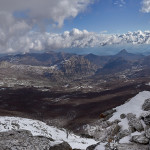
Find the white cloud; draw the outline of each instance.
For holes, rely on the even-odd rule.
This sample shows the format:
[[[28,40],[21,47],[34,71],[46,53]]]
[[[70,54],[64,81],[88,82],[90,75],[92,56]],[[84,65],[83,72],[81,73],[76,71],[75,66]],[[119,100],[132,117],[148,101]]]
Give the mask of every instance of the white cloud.
[[[47,19],[48,20],[52,21],[57,24],[60,28],[63,24],[64,20],[70,17],[76,17],[79,13],[84,11],[87,7],[89,4],[93,2],[93,0],[0,0],[0,11],[8,12],[12,14],[13,13],[17,11],[23,12],[27,14],[28,15],[28,19],[30,18],[31,21],[38,23]]]
[[[18,38],[20,38],[20,37],[25,35],[31,28],[24,20],[16,20],[10,13],[4,12],[0,12],[0,47],[1,51],[4,50],[9,51],[7,52],[11,51],[11,52],[13,51],[11,47],[11,43],[13,43],[16,39],[18,42]]]
[[[10,37],[5,45],[0,44],[0,51],[1,53],[8,52],[8,53],[13,52],[22,52],[39,51],[52,50],[70,48],[77,48],[100,47],[110,45],[126,45],[131,44],[135,45],[150,44],[150,31],[146,31],[144,32],[140,31],[134,32],[129,32],[125,34],[99,34],[91,32],[89,32],[85,30],[82,31],[77,29],[73,29],[72,31],[65,31],[65,32],[61,34],[49,33],[43,33],[43,34],[36,32],[31,32],[24,35],[20,35],[20,37]]]
[[[44,49],[44,46],[49,46],[51,42],[52,43],[51,45],[54,49],[58,47],[59,49],[60,45],[59,45],[61,38],[58,42],[56,41],[51,41],[59,37],[58,34],[56,38],[52,33],[52,36],[50,40],[47,35],[48,34],[40,33],[35,33],[31,35],[30,33],[33,28],[35,25],[39,25],[39,27],[45,27],[45,25],[47,21],[53,26],[61,27],[63,24],[65,19],[67,19],[71,17],[73,18],[77,16],[80,12],[84,12],[87,8],[89,4],[90,4],[95,1],[93,0],[0,0],[0,51],[3,52],[27,51],[31,49],[39,50]],[[22,17],[16,17],[17,11],[20,16]],[[44,40],[48,41],[47,42],[46,45]],[[44,35],[39,35],[42,34]],[[61,43],[63,42],[62,40]]]
[[[73,31],[66,31],[61,34],[48,33],[40,32],[31,32],[31,30],[35,24],[39,24],[47,19],[52,22],[50,24],[58,25],[60,28],[63,24],[65,19],[72,17],[76,17],[79,13],[84,11],[90,3],[94,2],[94,0],[0,0],[0,53],[24,52],[28,52],[33,50],[38,51],[51,50],[67,48],[77,48],[94,47],[98,47],[107,45],[122,44],[150,44],[150,31],[140,32],[142,31],[133,32],[129,32],[125,34],[117,35],[119,34],[110,35],[112,34],[106,34],[103,32],[100,34],[95,33],[84,30],[83,31],[76,29],[71,30]],[[150,12],[150,0],[143,0],[142,7],[142,12]],[[17,11],[26,12],[28,17],[22,18],[14,18],[13,13]],[[119,4],[125,4],[125,0],[117,0],[116,2]]]
[[[149,13],[150,11],[150,0],[143,0],[142,3],[142,7],[141,11],[145,13]]]

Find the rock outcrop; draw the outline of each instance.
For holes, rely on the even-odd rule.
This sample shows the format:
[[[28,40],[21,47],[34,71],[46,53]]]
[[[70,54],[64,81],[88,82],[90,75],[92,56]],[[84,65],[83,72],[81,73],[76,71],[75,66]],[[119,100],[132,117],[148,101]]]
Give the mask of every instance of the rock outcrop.
[[[139,131],[140,132],[144,130],[143,126],[141,122],[138,118],[135,117],[137,116],[132,113],[128,113],[130,114],[127,114],[127,118],[129,122],[129,126],[137,131]]]
[[[72,150],[71,146],[67,143],[65,142],[63,142],[63,143],[55,145],[51,147],[50,146],[50,150]]]
[[[150,109],[150,99],[146,99],[143,105],[142,104],[142,109],[146,111],[149,111]]]
[[[124,144],[118,144],[117,149],[118,150],[150,150],[148,148],[150,147],[147,145],[138,144],[132,143],[126,143]]]
[[[143,93],[136,96],[134,98],[127,102],[123,105],[116,108],[116,111],[109,120],[102,119],[99,121],[95,122],[95,127],[93,122],[91,129],[89,124],[88,129],[92,131],[88,133],[94,137],[94,138],[99,140],[100,141],[99,145],[95,149],[95,145],[88,147],[91,148],[90,150],[101,150],[101,146],[103,150],[150,150],[150,110],[149,112],[150,104],[150,99],[145,99],[145,95],[148,94],[146,97],[150,97],[150,93],[146,92],[143,92]],[[144,97],[142,100],[142,96]],[[107,118],[107,114],[106,117],[104,118]],[[104,124],[105,126],[102,125]]]
[[[18,131],[13,130],[11,131],[5,132],[1,132],[0,135],[0,150],[8,150],[6,149],[13,150],[46,150],[72,150],[72,149],[68,143],[64,142],[59,144],[60,143],[57,143],[52,139],[41,136],[32,136],[31,132],[26,130],[16,130]]]
[[[150,126],[146,126],[145,129],[145,131],[146,137],[150,139]]]
[[[144,136],[146,135],[136,135],[132,137],[132,141],[140,144],[148,144],[149,143],[149,139]]]

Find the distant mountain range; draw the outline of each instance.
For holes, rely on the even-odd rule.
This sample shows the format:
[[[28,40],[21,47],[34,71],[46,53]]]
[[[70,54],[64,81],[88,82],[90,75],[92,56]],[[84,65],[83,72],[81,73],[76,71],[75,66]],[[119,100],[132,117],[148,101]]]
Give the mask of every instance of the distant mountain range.
[[[88,78],[90,77],[95,78],[95,76],[107,75],[120,72],[127,70],[127,69],[132,71],[134,67],[135,68],[140,68],[149,70],[150,60],[150,56],[145,56],[141,54],[133,54],[128,52],[124,49],[115,55],[104,56],[100,56],[92,54],[82,55],[73,54],[60,52],[35,53],[31,53],[14,55],[4,56],[0,58],[0,66],[1,76],[0,76],[2,79],[4,75],[6,77],[10,77],[12,76],[18,79],[23,78],[27,78],[27,79],[31,78],[42,80],[48,80],[58,82],[62,82],[66,81],[67,82],[80,79]]]

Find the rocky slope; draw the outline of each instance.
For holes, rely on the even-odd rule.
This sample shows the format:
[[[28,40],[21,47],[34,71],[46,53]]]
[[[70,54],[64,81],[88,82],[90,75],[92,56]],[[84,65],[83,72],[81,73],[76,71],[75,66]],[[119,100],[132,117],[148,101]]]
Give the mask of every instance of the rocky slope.
[[[88,138],[82,138],[64,129],[60,129],[50,126],[49,126],[44,123],[40,121],[22,118],[12,117],[0,117],[0,136],[1,140],[0,143],[4,148],[9,147],[15,148],[21,145],[22,141],[25,141],[23,145],[27,150],[31,147],[38,143],[36,146],[39,147],[41,146],[43,149],[59,149],[60,145],[66,148],[63,150],[69,150],[70,146],[74,149],[93,150],[148,150],[150,147],[149,143],[150,141],[150,91],[143,91],[138,94],[134,97],[130,99],[124,104],[106,112],[100,114],[100,119],[90,124],[85,125],[81,128],[79,128],[79,133],[87,137]],[[25,137],[29,137],[30,141]],[[11,131],[15,129],[17,131]],[[66,141],[68,143],[62,143]],[[37,142],[40,140],[42,142]]]
[[[0,58],[0,61],[5,61],[9,62],[13,64],[20,65],[20,64],[24,65],[39,66],[51,66],[61,62],[68,59],[75,54],[64,53],[62,52],[58,53],[54,52],[50,51],[52,52],[42,53],[29,53],[23,54],[11,55],[5,56]]]
[[[42,83],[42,81],[46,80],[49,82],[55,82],[60,83],[67,82],[78,79],[82,79],[86,77],[92,76],[95,73],[97,69],[96,65],[95,65],[86,59],[82,56],[67,54],[62,55],[61,53],[57,53],[47,54],[43,53],[45,54],[30,54],[20,55],[10,56],[4,57],[0,59],[0,81],[2,77],[3,78],[11,78],[11,75],[12,76],[18,80],[24,80],[29,79],[34,81],[34,79],[39,79]],[[54,58],[54,54],[56,55]]]
[[[71,58],[65,61],[60,64],[59,65],[60,70],[62,70],[62,71],[66,77],[70,77],[74,76],[74,78],[78,77],[78,79],[84,77],[93,75],[97,69],[96,65],[93,64],[89,61],[83,57],[82,56],[78,57],[80,56],[72,56]]]
[[[148,150],[148,148],[150,148],[150,99],[150,92],[146,91],[142,91],[144,92],[141,92],[137,95],[124,104],[114,109],[115,112],[112,115],[112,111],[109,111],[104,113],[100,115],[101,119],[94,123],[87,125],[83,127],[84,133],[86,133],[93,137],[99,141],[99,144],[89,147],[88,150],[115,150],[113,149],[122,150],[143,150],[141,149]]]
[[[0,135],[0,150],[7,150],[5,149],[14,150],[47,150],[70,150],[72,149],[70,145],[66,142],[59,143],[53,141],[55,140],[48,138],[47,138],[43,136],[33,136],[30,131],[24,130],[10,130],[12,131],[5,132],[1,132]]]
[[[91,139],[82,138],[64,129],[59,129],[55,127],[46,125],[45,123],[40,121],[22,118],[16,117],[0,117],[0,144],[2,144],[2,146],[6,148],[10,148],[12,150],[19,148],[24,147],[24,150],[31,150],[33,146],[35,150],[36,149],[45,150],[53,149],[52,147],[64,142],[67,142],[74,149],[86,149],[89,145],[98,143],[95,140]],[[16,130],[17,131],[12,131],[12,130]],[[11,132],[6,132],[9,131]]]

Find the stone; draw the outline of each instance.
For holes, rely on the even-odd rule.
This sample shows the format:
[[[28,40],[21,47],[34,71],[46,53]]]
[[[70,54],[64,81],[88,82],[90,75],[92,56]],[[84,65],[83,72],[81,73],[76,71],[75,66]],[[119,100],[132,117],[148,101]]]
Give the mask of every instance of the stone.
[[[101,126],[103,127],[101,128],[105,128],[109,127],[110,123],[107,121],[102,121]]]
[[[130,133],[134,133],[136,130],[134,127],[130,126],[129,127],[129,131]]]
[[[141,144],[133,143],[126,143],[124,144],[118,144],[117,146],[117,150],[150,150],[148,149],[149,147],[150,146]]]
[[[98,143],[87,147],[86,150],[95,150],[95,148],[100,144]]]
[[[142,104],[142,109],[145,111],[149,111],[150,109],[150,99],[146,99],[143,105]]]
[[[120,122],[122,122],[118,119],[117,119],[113,121],[113,123],[118,124]]]
[[[149,139],[143,135],[134,135],[136,136],[132,136],[131,141],[141,144],[148,144],[149,143]]]
[[[146,125],[150,125],[150,115],[143,118],[145,119],[143,120]]]
[[[117,124],[113,124],[108,130],[108,134],[109,132],[112,136],[117,135],[120,130],[121,127]]]
[[[127,114],[128,123],[130,127],[134,128],[136,131],[140,132],[144,130],[143,126],[141,122],[136,116],[137,115],[132,114],[134,113],[131,113]]]
[[[146,137],[150,139],[150,126],[146,126],[145,129],[145,133]]]
[[[143,120],[146,125],[150,125],[150,112],[145,112],[147,113],[143,113],[141,116],[142,121]]]
[[[114,124],[110,126],[109,125],[108,129],[104,129],[99,131],[95,131],[95,134],[94,132],[93,137],[97,140],[101,142],[106,142],[112,140],[113,140],[114,136],[117,135],[120,130],[121,127],[117,124]]]
[[[129,130],[125,129],[127,130],[122,130],[118,133],[116,137],[117,137],[118,140],[122,139],[124,137],[129,135],[130,134]]]
[[[12,150],[49,150],[51,146],[52,141],[53,140],[45,137],[39,136],[32,136],[31,132],[30,131],[22,130],[17,130],[19,131],[12,130],[14,131],[2,132],[0,134],[0,150],[6,150],[4,149],[9,150],[7,149]]]
[[[125,114],[121,114],[120,117],[122,119],[126,118],[126,115]]]
[[[51,149],[48,150],[72,150],[71,146],[66,142],[63,142],[63,143],[56,145],[55,145],[49,148]]]

